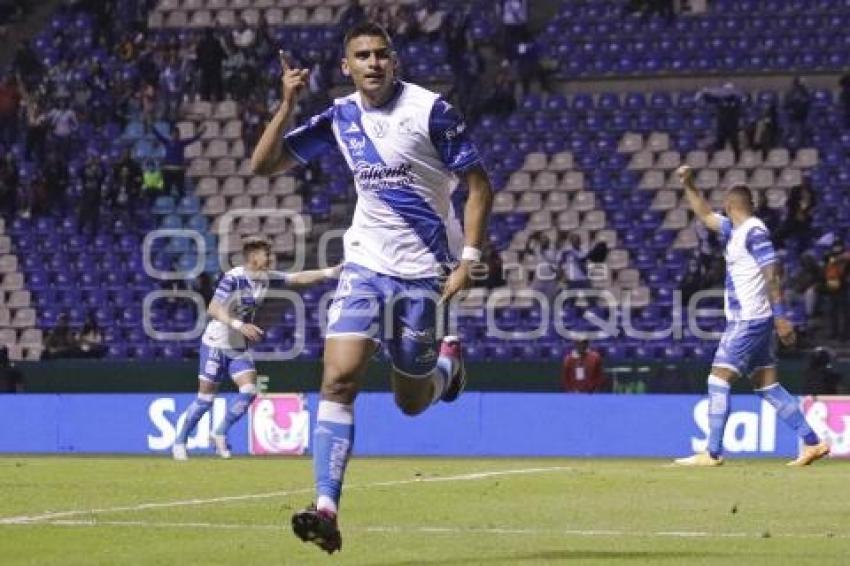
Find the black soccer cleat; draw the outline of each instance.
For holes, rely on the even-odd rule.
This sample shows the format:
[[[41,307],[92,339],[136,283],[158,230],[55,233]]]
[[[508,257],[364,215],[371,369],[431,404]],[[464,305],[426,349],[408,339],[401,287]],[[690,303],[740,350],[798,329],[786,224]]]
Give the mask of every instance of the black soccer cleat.
[[[463,362],[461,344],[459,338],[452,336],[447,336],[443,338],[440,349],[440,356],[445,357],[452,358],[455,365],[455,370],[448,385],[440,398],[444,402],[450,403],[456,400],[465,388],[466,384],[466,374]]]
[[[296,536],[305,542],[312,542],[320,548],[330,554],[341,549],[341,535],[337,525],[336,515],[328,511],[317,509],[313,503],[305,509],[295,513],[292,517],[292,527]]]

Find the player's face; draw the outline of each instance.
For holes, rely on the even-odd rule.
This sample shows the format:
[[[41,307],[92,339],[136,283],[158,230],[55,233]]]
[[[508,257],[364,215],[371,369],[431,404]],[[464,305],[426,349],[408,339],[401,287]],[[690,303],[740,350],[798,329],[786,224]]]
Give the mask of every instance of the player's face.
[[[379,99],[390,92],[395,78],[396,58],[391,48],[383,37],[363,35],[352,39],[346,47],[345,57],[342,62],[343,73],[351,77],[358,91],[372,99]]]
[[[259,249],[252,251],[248,259],[249,267],[252,271],[265,271],[271,269],[271,257],[269,251],[265,249]]]

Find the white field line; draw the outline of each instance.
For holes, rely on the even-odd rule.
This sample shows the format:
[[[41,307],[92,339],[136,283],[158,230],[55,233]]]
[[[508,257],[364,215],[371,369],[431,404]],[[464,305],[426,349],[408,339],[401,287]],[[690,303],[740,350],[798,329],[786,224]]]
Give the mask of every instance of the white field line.
[[[634,531],[610,529],[560,529],[502,528],[468,528],[421,526],[368,526],[362,527],[352,526],[344,528],[346,532],[394,534],[475,535],[508,535],[606,537],[659,538],[733,538],[737,539],[758,538],[765,538],[765,533],[690,531]],[[279,531],[285,530],[285,524],[240,524],[189,522],[122,521],[93,519],[77,520],[58,519],[60,520],[46,520],[38,523],[44,525],[74,527],[117,527],[220,530],[256,530]],[[850,539],[850,534],[844,533],[771,533],[769,538],[804,539]],[[11,524],[31,526],[32,522],[23,522]]]
[[[93,515],[105,513],[137,511],[176,507],[201,505],[277,497],[284,497],[298,494],[313,493],[314,487],[289,490],[208,498],[146,503],[132,505],[92,509],[84,509],[50,512],[34,515],[26,515],[0,518],[0,525],[11,524],[34,523],[84,515]],[[421,483],[471,481],[496,477],[566,471],[571,471],[573,468],[562,466],[549,467],[527,468],[500,470],[472,473],[450,476],[419,478],[378,482],[346,486],[346,489],[366,489],[376,487],[387,487]]]

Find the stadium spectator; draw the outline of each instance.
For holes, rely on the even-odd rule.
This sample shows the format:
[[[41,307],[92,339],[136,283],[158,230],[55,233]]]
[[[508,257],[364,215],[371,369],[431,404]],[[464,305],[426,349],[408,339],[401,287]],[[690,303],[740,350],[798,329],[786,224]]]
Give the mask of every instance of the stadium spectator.
[[[412,6],[403,3],[398,9],[393,20],[393,27],[395,34],[396,43],[400,46],[405,45],[418,38],[420,31],[417,19]]]
[[[9,152],[0,159],[0,210],[9,215],[13,215],[17,210],[19,183],[19,174],[17,161],[12,153]]]
[[[179,110],[183,95],[184,90],[186,70],[180,60],[176,49],[171,49],[168,54],[166,63],[162,70],[160,77],[160,87],[163,94],[164,114],[164,118],[171,122],[176,122],[179,117]]]
[[[366,19],[366,13],[359,0],[349,0],[348,4],[344,10],[341,13],[338,20],[338,26],[340,37],[341,38],[345,31],[354,25]]]
[[[256,33],[247,20],[243,17],[241,20],[241,24],[238,28],[234,28],[231,33],[231,36],[234,46],[240,50],[249,50],[255,45],[257,38]]]
[[[848,259],[845,254],[843,243],[836,241],[826,256],[823,269],[824,281],[823,296],[829,321],[830,339],[839,339],[843,341],[850,338],[850,313],[848,313],[848,270]]]
[[[740,157],[739,126],[744,96],[732,83],[726,83],[720,88],[708,88],[700,90],[697,95],[697,99],[702,99],[716,107],[716,138],[714,146],[715,150],[723,150],[730,144],[734,152],[737,161]]]
[[[473,114],[469,121],[476,124],[478,118],[485,115],[506,116],[512,113],[517,108],[517,102],[515,96],[515,80],[509,63],[505,59],[500,66],[496,74],[495,81],[490,95],[483,100],[477,107],[473,108]]]
[[[155,127],[151,128],[155,136],[165,148],[165,156],[163,160],[162,171],[166,192],[176,192],[179,196],[183,195],[185,188],[185,148],[200,139],[206,130],[203,124],[194,136],[186,139],[180,138],[180,131],[175,125],[171,127],[170,137],[166,137]]]
[[[67,164],[60,159],[56,154],[51,152],[47,157],[42,168],[46,189],[47,207],[52,210],[59,210],[64,216],[68,210],[68,204],[66,194],[68,182]]]
[[[850,129],[850,72],[841,77],[839,82],[840,88],[840,93],[839,97],[842,109],[843,109],[843,124],[846,129]]]
[[[833,357],[829,350],[823,347],[817,347],[812,352],[810,356],[808,366],[804,372],[803,383],[803,394],[810,395],[835,395],[839,393],[839,385],[844,377],[832,366]]]
[[[808,134],[807,121],[812,102],[812,96],[802,77],[794,77],[791,88],[785,98],[785,106],[788,114],[789,122],[789,132],[790,139],[796,147],[800,147],[804,145],[808,142]]]
[[[194,281],[192,285],[192,289],[200,294],[203,298],[205,304],[209,304],[214,294],[215,290],[212,277],[206,272],[202,272]]]
[[[541,63],[540,58],[539,48],[532,35],[528,33],[517,42],[516,47],[516,51],[515,58],[518,80],[521,87],[521,92],[520,96],[527,96],[531,91],[531,86],[532,82],[537,82],[543,91],[548,92],[551,90],[549,83],[547,74]]]
[[[85,228],[90,226],[92,234],[97,234],[99,226],[100,207],[105,173],[96,153],[90,152],[82,169],[79,174],[82,185],[82,189],[78,217],[78,230],[80,234],[85,233]]]
[[[37,170],[24,182],[20,184],[23,191],[22,198],[24,209],[21,213],[21,217],[28,218],[34,214],[40,214],[45,212],[48,207],[48,197],[45,179],[42,171]]]
[[[20,41],[17,47],[14,57],[12,65],[13,72],[20,77],[22,84],[25,88],[30,88],[30,85],[36,84],[40,78],[43,71],[43,66],[37,55],[27,41]]]
[[[106,347],[104,343],[104,336],[96,321],[93,311],[89,311],[77,339],[81,357],[99,358],[104,356],[106,352]]]
[[[367,20],[377,23],[388,30],[392,30],[394,26],[392,10],[385,1],[372,2],[365,10],[366,18]]]
[[[672,22],[675,16],[675,8],[673,0],[629,0],[624,9],[624,13],[640,13],[643,20],[649,19],[653,14],[657,14],[669,23]]]
[[[804,306],[804,311],[807,319],[812,319],[815,313],[818,287],[823,279],[823,270],[816,257],[810,253],[804,253],[800,259],[800,265],[789,277],[789,284],[788,288],[789,294],[793,297],[802,299]]]
[[[5,393],[20,393],[24,391],[24,382],[22,374],[9,359],[8,347],[5,345],[0,345],[0,394]]]
[[[575,344],[575,348],[564,358],[562,367],[561,380],[564,391],[568,393],[602,393],[610,391],[610,383],[604,372],[602,365],[602,356],[595,350],[590,348],[588,339],[578,339]]]
[[[14,143],[17,137],[19,109],[22,97],[16,79],[13,75],[8,75],[0,84],[0,143],[8,145]]]
[[[528,31],[528,21],[529,13],[527,0],[501,0],[499,7],[501,14],[501,18],[503,38],[503,51],[507,56],[512,58],[517,52],[516,47],[521,40],[529,36]]]
[[[776,102],[771,102],[771,104],[764,110],[762,114],[748,129],[748,140],[750,147],[761,151],[764,159],[767,157],[768,152],[778,146],[781,138],[781,134],[779,124],[778,108]]]
[[[560,241],[558,248],[561,250],[560,255],[560,261],[564,275],[568,288],[573,289],[585,289],[590,286],[587,274],[587,266],[588,252],[582,245],[580,234],[573,233]]]
[[[778,229],[781,224],[781,219],[780,215],[777,211],[770,207],[766,197],[760,197],[758,206],[754,212],[755,215],[763,221],[768,229],[772,234]]]
[[[50,124],[47,114],[42,111],[42,107],[37,98],[24,89],[22,90],[24,109],[25,143],[25,158],[30,161],[43,161],[45,157],[47,136]]]
[[[43,358],[46,359],[56,359],[78,357],[80,351],[73,332],[69,324],[69,317],[67,312],[63,312],[58,316],[56,324],[47,334],[44,344],[45,348]]]
[[[684,275],[679,286],[682,296],[682,304],[686,306],[689,305],[691,298],[697,293],[705,288],[705,279],[702,266],[697,258],[691,258],[688,261]]]
[[[156,161],[151,158],[145,161],[142,177],[142,194],[147,201],[151,201],[157,196],[163,193],[165,186],[163,175]]]
[[[812,222],[816,204],[816,197],[812,187],[810,177],[804,177],[802,184],[794,186],[790,192],[786,206],[786,214],[782,224],[775,234],[775,239],[780,247],[787,247],[789,241],[801,250],[807,249],[813,236]]]
[[[212,101],[221,101],[224,97],[222,74],[222,65],[227,55],[221,43],[211,28],[206,28],[203,38],[196,47],[196,59],[200,72],[200,95],[203,100]]]
[[[75,133],[79,127],[79,122],[75,111],[70,106],[67,99],[64,99],[57,108],[52,109],[48,114],[47,117],[52,129],[50,142],[53,150],[62,155],[64,160],[68,161],[72,153],[74,146]]]
[[[440,37],[446,17],[446,12],[441,9],[437,0],[422,0],[419,7],[415,13],[419,30],[431,41],[436,41]]]
[[[125,211],[128,221],[131,222],[141,194],[143,172],[138,163],[132,159],[129,149],[125,148],[122,153],[122,159],[113,166],[110,188],[108,196],[109,205],[113,208]]]

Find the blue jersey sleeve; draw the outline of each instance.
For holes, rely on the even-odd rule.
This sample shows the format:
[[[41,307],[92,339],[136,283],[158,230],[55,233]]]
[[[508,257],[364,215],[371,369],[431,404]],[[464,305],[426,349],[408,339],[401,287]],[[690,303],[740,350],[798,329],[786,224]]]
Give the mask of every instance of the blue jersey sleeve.
[[[720,229],[719,233],[720,239],[721,244],[725,245],[728,241],[731,236],[732,230],[732,224],[731,220],[727,217],[720,214],[714,213],[715,218],[717,219],[720,225]]]
[[[480,163],[480,158],[477,150],[468,133],[467,126],[462,117],[452,105],[440,98],[435,101],[429,117],[429,134],[432,142],[445,166],[451,171],[456,172],[464,171],[475,165]]]
[[[293,155],[301,164],[305,164],[336,146],[336,142],[332,128],[334,107],[332,106],[323,112],[312,117],[304,124],[292,130],[284,136],[284,141]]]
[[[753,227],[747,234],[745,242],[746,248],[756,261],[759,267],[762,268],[777,261],[777,259],[773,245],[766,230],[760,227]]]
[[[237,285],[236,279],[233,275],[225,274],[219,282],[213,297],[213,300],[220,303],[226,303],[236,289]]]

